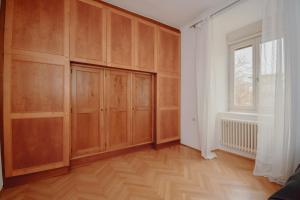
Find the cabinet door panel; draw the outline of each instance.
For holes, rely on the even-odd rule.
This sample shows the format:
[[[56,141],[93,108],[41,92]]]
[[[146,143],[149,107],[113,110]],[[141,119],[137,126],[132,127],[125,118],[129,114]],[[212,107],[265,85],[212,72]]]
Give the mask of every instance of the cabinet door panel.
[[[108,124],[109,132],[108,131],[109,136],[107,137],[109,137],[108,141],[109,149],[115,149],[125,147],[129,145],[130,141],[128,128],[128,124],[129,118],[127,112],[128,111],[123,111],[115,109],[111,109],[109,115],[109,120]]]
[[[137,38],[136,47],[136,68],[145,71],[154,71],[155,64],[156,50],[156,34],[155,29],[156,31],[156,26],[150,23],[141,20],[137,20],[136,27],[136,40]]]
[[[63,59],[48,60],[43,58],[25,55],[6,55],[5,66],[5,78],[4,113],[4,144],[5,176],[8,177],[20,175],[53,169],[69,165],[69,93],[66,89],[70,86],[69,72],[69,64]]]
[[[76,130],[73,141],[73,145],[74,147],[72,153],[73,156],[77,156],[92,153],[100,152],[101,150],[100,126],[99,125],[100,118],[98,110],[94,112],[84,113],[78,113],[76,117]]]
[[[62,162],[63,158],[63,118],[40,118],[35,119],[14,119],[12,122],[12,141],[13,169],[16,170],[43,165],[47,164],[52,163]]]
[[[159,88],[158,86],[159,101],[158,103],[160,107],[178,107],[179,105],[179,79],[175,77],[164,77],[160,76],[159,79]]]
[[[35,112],[63,112],[64,100],[64,92],[63,88],[64,84],[64,65],[58,65],[28,61],[20,60],[12,60],[11,78],[12,108],[12,112],[16,113]]]
[[[96,153],[104,150],[105,146],[105,136],[103,128],[103,79],[104,74],[102,69],[92,69],[74,66],[72,76],[72,135],[72,157],[87,155],[92,153]]]
[[[179,73],[180,57],[180,41],[179,34],[165,29],[163,28],[159,28],[158,35],[158,72],[170,75],[178,75]]]
[[[148,142],[152,142],[153,130],[153,112],[152,83],[152,75],[142,74],[138,73],[134,73],[133,76],[133,116],[132,120],[133,124],[133,144],[139,144]]]
[[[94,1],[86,0],[72,0],[71,9],[71,28],[70,32],[71,48],[70,47],[71,55],[71,60],[88,63],[106,65],[106,14],[105,9],[101,4]]]
[[[108,36],[107,34],[108,40],[108,44],[107,48],[108,52],[108,65],[110,66],[124,68],[128,69],[132,69],[134,64],[133,60],[134,56],[134,35],[133,37],[134,31],[134,24],[133,17],[122,12],[112,9],[108,10]]]
[[[158,130],[159,134],[159,140],[165,140],[177,138],[179,137],[179,113],[178,109],[167,109],[165,110],[161,110],[160,109],[158,118],[159,118]]]
[[[32,0],[28,1],[20,0],[13,0],[8,2],[9,6],[12,10],[9,9],[8,12],[11,12],[12,26],[12,43],[11,45],[13,49],[31,51],[43,53],[47,53],[57,55],[64,55],[64,51],[66,47],[64,42],[65,38],[65,5],[67,1],[57,0],[53,0],[50,2],[46,0]]]
[[[158,100],[157,109],[157,143],[161,143],[176,140],[180,138],[180,123],[179,119],[180,113],[180,105],[179,101],[180,87],[179,82],[180,84],[180,78],[172,76],[167,76],[159,75],[157,79]]]
[[[128,146],[131,142],[131,137],[130,133],[131,129],[131,105],[130,101],[131,95],[130,86],[131,82],[130,77],[130,73],[116,70],[107,70],[106,73],[106,88],[105,93],[106,99],[107,115],[106,119],[107,133],[108,141],[107,141],[109,149],[116,149]]]

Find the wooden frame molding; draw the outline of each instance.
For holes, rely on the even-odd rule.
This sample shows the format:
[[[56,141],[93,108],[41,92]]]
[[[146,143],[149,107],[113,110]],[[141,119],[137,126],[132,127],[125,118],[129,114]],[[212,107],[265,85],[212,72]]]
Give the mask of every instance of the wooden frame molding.
[[[69,167],[63,167],[61,168],[55,169],[39,172],[36,173],[23,175],[15,177],[4,178],[4,188],[9,188],[24,184],[31,182],[40,180],[52,177],[59,176],[69,173],[70,169]]]
[[[142,150],[149,149],[153,148],[154,143],[147,143],[149,144],[145,144],[134,146],[128,147],[124,149],[115,150],[101,153],[97,154],[91,155],[87,157],[76,158],[71,160],[71,168],[75,168],[93,162],[115,156],[122,155],[138,151]]]

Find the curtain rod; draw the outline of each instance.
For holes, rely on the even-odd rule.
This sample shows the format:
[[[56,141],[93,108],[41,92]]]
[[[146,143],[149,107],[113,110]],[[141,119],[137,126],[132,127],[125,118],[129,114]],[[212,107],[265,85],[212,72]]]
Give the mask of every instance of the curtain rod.
[[[235,1],[228,5],[224,7],[209,15],[209,17],[212,17],[225,10],[231,7],[241,1],[242,0],[238,0],[236,1]],[[198,21],[189,27],[191,28],[195,28],[196,26],[204,21],[204,19],[200,19],[202,20]]]

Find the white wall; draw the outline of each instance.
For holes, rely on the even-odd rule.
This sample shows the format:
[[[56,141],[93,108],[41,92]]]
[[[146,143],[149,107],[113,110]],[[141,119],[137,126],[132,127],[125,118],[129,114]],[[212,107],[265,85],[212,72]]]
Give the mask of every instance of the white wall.
[[[228,50],[226,38],[227,34],[254,22],[258,21],[262,19],[262,0],[246,0],[213,17],[213,42],[213,63],[217,68],[217,110],[220,112],[224,112],[228,111],[228,59]],[[196,90],[195,86],[196,82],[195,77],[195,55],[194,51],[195,47],[195,37],[193,29],[189,28],[192,22],[181,28],[181,35],[182,47],[181,51],[182,56],[181,61],[181,77],[182,75],[181,84],[181,143],[195,148],[200,149],[200,142],[199,137],[197,134],[197,120],[193,121],[196,117]]]
[[[196,102],[196,91],[195,58],[195,33],[191,28],[187,28],[181,31],[181,54],[182,58],[181,77],[181,143],[192,147],[200,150],[200,142],[199,137],[197,134],[197,122],[196,118],[197,116],[196,111],[197,113]]]

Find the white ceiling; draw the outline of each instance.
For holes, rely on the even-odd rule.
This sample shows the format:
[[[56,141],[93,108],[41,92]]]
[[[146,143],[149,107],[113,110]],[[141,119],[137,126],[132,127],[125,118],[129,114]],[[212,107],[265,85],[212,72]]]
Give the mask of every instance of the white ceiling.
[[[125,9],[136,13],[156,20],[169,25],[175,27],[179,28],[192,20],[208,9],[218,5],[225,2],[227,0],[104,0],[104,1]]]

